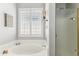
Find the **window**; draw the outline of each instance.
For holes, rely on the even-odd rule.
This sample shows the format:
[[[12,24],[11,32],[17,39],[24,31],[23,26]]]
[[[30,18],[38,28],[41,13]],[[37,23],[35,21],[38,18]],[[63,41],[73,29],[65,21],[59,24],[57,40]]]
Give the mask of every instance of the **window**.
[[[42,23],[43,19],[43,15],[42,10],[44,9],[40,8],[18,8],[18,33],[19,37],[43,37],[43,21]]]

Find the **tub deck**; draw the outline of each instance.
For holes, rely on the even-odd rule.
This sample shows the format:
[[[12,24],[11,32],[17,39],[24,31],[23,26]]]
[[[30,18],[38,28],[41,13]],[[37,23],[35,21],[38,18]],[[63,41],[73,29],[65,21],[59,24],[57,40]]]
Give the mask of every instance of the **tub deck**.
[[[1,55],[6,56],[4,55],[11,56],[18,55],[19,57],[19,55],[32,56],[47,56],[48,54],[47,55],[48,51],[47,53],[48,49],[47,44],[45,40],[16,40],[7,44],[1,45],[0,48],[0,55],[3,56]],[[32,54],[32,52],[33,52],[33,53]]]

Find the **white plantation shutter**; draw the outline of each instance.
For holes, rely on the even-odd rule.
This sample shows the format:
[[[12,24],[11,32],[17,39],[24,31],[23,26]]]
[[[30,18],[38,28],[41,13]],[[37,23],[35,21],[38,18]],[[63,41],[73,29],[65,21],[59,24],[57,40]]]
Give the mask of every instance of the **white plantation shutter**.
[[[19,8],[18,11],[18,33],[19,37],[43,37],[43,24],[42,19],[43,21],[43,15],[42,10],[44,9],[40,8]]]

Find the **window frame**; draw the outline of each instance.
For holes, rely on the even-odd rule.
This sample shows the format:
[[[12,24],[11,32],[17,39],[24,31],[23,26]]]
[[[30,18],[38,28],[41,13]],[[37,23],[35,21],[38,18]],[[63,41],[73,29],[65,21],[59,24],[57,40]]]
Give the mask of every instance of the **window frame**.
[[[28,35],[24,36],[26,35],[21,36],[19,33],[20,26],[19,25],[20,25],[19,16],[19,9],[24,9],[22,8],[18,8],[18,33],[18,37],[41,37],[42,38],[45,36],[44,33],[45,28],[44,25],[45,27],[44,23],[43,14],[42,15],[42,21],[41,19],[42,24],[41,22],[42,26],[41,25],[42,29],[41,27],[42,32],[41,30],[41,36],[33,36],[33,34],[31,34],[31,31],[29,36]],[[30,23],[30,32],[31,30],[31,22]],[[37,8],[28,8],[31,9],[37,9]],[[42,9],[43,12],[43,8],[38,8],[40,9]],[[31,21],[31,19],[29,20]],[[25,9],[26,9],[26,8],[25,7]],[[36,35],[37,35],[37,34],[36,33]]]

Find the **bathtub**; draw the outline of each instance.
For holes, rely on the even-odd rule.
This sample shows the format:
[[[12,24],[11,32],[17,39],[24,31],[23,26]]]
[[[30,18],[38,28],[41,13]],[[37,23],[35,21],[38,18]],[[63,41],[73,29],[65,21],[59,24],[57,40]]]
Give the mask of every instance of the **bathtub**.
[[[14,55],[20,55],[33,56],[47,56],[47,53],[48,49],[47,44],[45,40],[16,40],[7,44],[3,45],[0,46],[0,55],[9,55],[7,56]],[[4,51],[5,51],[7,52],[3,54]]]

